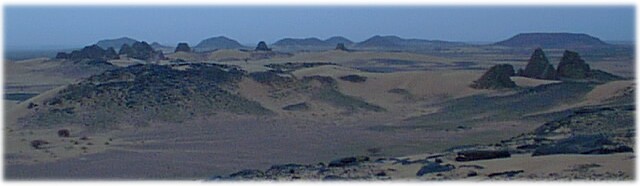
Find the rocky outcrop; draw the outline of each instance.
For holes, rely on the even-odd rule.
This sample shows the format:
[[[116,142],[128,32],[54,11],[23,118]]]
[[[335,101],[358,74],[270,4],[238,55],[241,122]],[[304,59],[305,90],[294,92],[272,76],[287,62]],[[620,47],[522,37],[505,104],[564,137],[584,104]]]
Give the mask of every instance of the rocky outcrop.
[[[126,44],[122,46],[119,52],[120,55],[126,55],[127,57],[141,60],[150,61],[154,61],[166,59],[161,51],[156,51],[147,43],[143,41],[141,42],[136,42],[131,46],[130,46]]]
[[[508,151],[504,150],[471,150],[467,151],[462,151],[457,153],[458,156],[454,159],[457,161],[463,162],[468,161],[485,160],[490,159],[503,158],[507,158],[511,157],[510,153]]]
[[[617,144],[608,139],[608,137],[601,135],[587,135],[583,136],[576,136],[561,140],[556,143],[551,144],[543,146],[538,148],[533,152],[532,156],[537,156],[557,154],[605,154],[627,152],[633,152],[633,149],[629,146]]]
[[[92,46],[87,46],[80,50],[77,50],[73,51],[69,54],[62,52],[58,53],[56,56],[57,59],[68,59],[73,60],[75,61],[84,59],[99,60],[105,60],[118,59],[118,56],[113,48],[109,48],[106,50],[102,48],[97,45],[90,45]]]
[[[51,144],[47,141],[43,140],[34,140],[30,142],[32,147],[36,149],[42,149],[44,145]]]
[[[450,164],[442,165],[440,163],[434,162],[427,162],[415,175],[419,177],[428,174],[435,173],[451,171],[452,170],[456,167]]]
[[[211,64],[158,65],[152,64],[139,64],[111,70],[86,78],[79,82],[69,85],[50,98],[36,103],[41,106],[36,107],[32,116],[20,121],[24,126],[48,126],[72,123],[87,123],[82,127],[95,128],[108,128],[113,127],[124,121],[136,121],[133,125],[143,124],[151,120],[157,121],[176,122],[186,121],[196,116],[209,116],[217,112],[260,115],[269,115],[271,111],[263,107],[257,102],[253,101],[229,91],[224,88],[237,84],[245,75],[245,72],[233,67]],[[188,70],[179,70],[173,67],[183,67]]]
[[[366,156],[355,156],[353,157],[348,157],[335,160],[331,161],[328,166],[331,167],[339,167],[356,166],[363,162],[367,162],[370,161],[370,158]]]
[[[556,71],[552,64],[548,60],[541,48],[536,48],[524,70],[520,73],[518,75],[531,78],[540,79],[552,80],[557,79],[556,75]]]
[[[340,79],[342,80],[351,82],[356,83],[361,83],[366,81],[367,79],[367,77],[353,74],[351,75],[341,76]]]
[[[59,129],[57,133],[59,137],[70,137],[70,131],[67,129]]]
[[[566,50],[564,53],[562,58],[558,66],[558,73],[557,71],[558,76],[562,78],[579,79],[583,79],[588,78],[591,70],[590,66],[582,59],[577,52],[570,51]]]
[[[192,50],[187,43],[179,43],[176,48],[174,52],[191,52]]]
[[[65,59],[69,58],[69,54],[68,54],[64,52],[58,52],[55,58],[58,59]]]
[[[569,116],[554,121],[548,122],[529,133],[520,135],[507,140],[502,141],[501,148],[509,148],[512,153],[531,153],[535,156],[558,154],[605,154],[623,152],[633,152],[632,146],[634,145],[635,132],[634,117],[635,106],[631,105],[624,105],[620,106],[602,106],[590,108],[583,108],[574,110]]]
[[[305,102],[296,104],[288,105],[282,108],[283,110],[292,111],[305,111],[310,109],[310,105]]]
[[[494,89],[511,88],[516,87],[515,82],[510,79],[510,76],[513,76],[515,73],[512,65],[506,64],[502,64],[500,65],[496,65],[492,67],[484,74],[470,86],[477,89]]]
[[[264,41],[260,41],[255,49],[255,51],[271,51],[271,50]]]

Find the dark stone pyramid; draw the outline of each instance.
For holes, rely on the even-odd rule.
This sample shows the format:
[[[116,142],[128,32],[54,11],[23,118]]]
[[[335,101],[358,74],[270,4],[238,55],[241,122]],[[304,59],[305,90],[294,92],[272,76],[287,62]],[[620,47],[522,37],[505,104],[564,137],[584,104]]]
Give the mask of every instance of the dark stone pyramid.
[[[537,48],[532,55],[528,63],[523,71],[519,75],[526,77],[538,79],[542,79],[553,80],[557,79],[556,71],[552,64],[548,60],[541,48]]]

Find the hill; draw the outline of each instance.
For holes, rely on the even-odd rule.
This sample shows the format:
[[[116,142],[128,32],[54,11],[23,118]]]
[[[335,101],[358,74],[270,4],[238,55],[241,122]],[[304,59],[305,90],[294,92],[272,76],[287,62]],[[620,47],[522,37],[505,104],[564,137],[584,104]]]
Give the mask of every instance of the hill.
[[[334,46],[340,43],[342,43],[346,45],[350,45],[354,42],[344,37],[340,36],[335,36],[330,38],[329,38],[324,41],[329,44]]]
[[[122,38],[111,39],[107,39],[98,41],[96,44],[97,45],[102,48],[105,49],[109,48],[110,47],[114,48],[115,50],[119,50],[122,45],[126,44],[131,45],[136,42],[138,42],[137,40],[127,37],[120,37]]]
[[[282,39],[274,43],[273,46],[330,46],[330,44],[324,41],[314,37],[311,38],[297,39],[292,38],[288,38]]]
[[[288,38],[282,39],[274,43],[273,47],[281,51],[311,51],[328,50],[335,49],[338,44],[341,43],[350,46],[353,42],[343,37],[336,36],[325,40],[322,40],[314,37],[301,39],[295,38]]]
[[[464,43],[443,41],[435,40],[411,39],[407,39],[401,38],[397,36],[382,36],[376,35],[364,41],[355,44],[356,48],[379,49],[405,49],[409,50],[434,48],[447,47],[460,46],[465,45]]]
[[[507,46],[512,47],[531,47],[554,48],[560,48],[564,49],[569,48],[596,47],[605,47],[610,45],[604,42],[598,38],[585,34],[579,33],[521,33],[510,38],[506,40],[495,43],[495,45]]]
[[[199,51],[207,51],[219,49],[232,49],[247,48],[238,42],[232,39],[222,36],[217,36],[219,37],[214,37],[206,39],[197,44],[194,48],[194,50]]]
[[[221,65],[199,64],[166,66],[154,65],[134,65],[127,67],[110,70],[98,75],[92,76],[78,83],[70,85],[59,91],[51,97],[40,102],[30,102],[27,108],[33,111],[33,116],[23,118],[20,122],[25,126],[52,126],[64,124],[83,125],[91,128],[106,129],[121,127],[121,123],[134,126],[143,126],[153,121],[180,122],[195,116],[206,116],[221,112],[226,112],[240,114],[267,114],[271,112],[264,108],[258,103],[239,96],[230,92],[230,84],[240,80],[245,72],[232,67]]]

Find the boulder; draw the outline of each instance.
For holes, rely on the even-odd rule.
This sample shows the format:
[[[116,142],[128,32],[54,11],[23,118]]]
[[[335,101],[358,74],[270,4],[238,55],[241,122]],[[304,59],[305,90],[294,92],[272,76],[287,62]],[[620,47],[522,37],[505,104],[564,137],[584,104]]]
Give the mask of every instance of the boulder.
[[[451,171],[451,170],[455,169],[455,166],[449,164],[443,165],[442,165],[439,163],[431,162],[429,162],[421,168],[416,174],[416,176],[422,176],[426,174],[434,173]]]
[[[360,163],[369,161],[370,160],[369,157],[365,156],[356,156],[354,157],[348,157],[335,160],[331,161],[328,166],[331,167],[343,167],[359,165]]]
[[[70,131],[67,129],[61,129],[57,131],[58,136],[61,137],[70,137]]]
[[[551,80],[557,79],[556,75],[556,71],[552,64],[548,60],[541,48],[536,48],[524,70],[519,73],[519,75],[526,77],[538,79],[542,79]]]
[[[187,43],[179,43],[176,48],[175,51],[176,52],[191,52],[192,50]]]
[[[30,141],[32,142],[30,143],[32,147],[36,149],[40,149],[44,147],[41,147],[47,144],[48,144],[50,143],[44,140],[32,140],[34,141]]]
[[[581,58],[577,52],[570,51],[566,50],[564,53],[562,58],[558,66],[557,73],[558,77],[564,78],[575,79],[584,79],[588,77],[591,70],[589,65]]]
[[[494,89],[511,88],[516,87],[515,82],[510,79],[510,75],[511,76],[515,75],[515,73],[512,65],[506,64],[499,64],[501,65],[496,65],[492,67],[484,74],[470,86],[477,89]]]
[[[255,50],[256,51],[271,51],[271,50],[264,41],[260,41],[257,46]]]
[[[457,156],[454,160],[462,162],[467,161],[485,160],[489,159],[506,158],[512,157],[511,156],[511,155],[508,151],[504,150],[467,150],[469,151],[464,151],[458,152]]]

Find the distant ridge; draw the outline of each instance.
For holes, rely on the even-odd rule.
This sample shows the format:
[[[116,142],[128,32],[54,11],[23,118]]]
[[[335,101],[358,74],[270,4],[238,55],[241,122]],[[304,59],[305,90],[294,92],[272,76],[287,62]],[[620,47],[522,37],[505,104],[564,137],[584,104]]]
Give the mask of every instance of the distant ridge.
[[[138,42],[139,41],[128,37],[120,37],[122,38],[99,40],[96,44],[96,45],[104,49],[106,49],[110,47],[114,48],[115,50],[119,50],[122,45],[124,44],[131,45],[136,42]]]
[[[197,44],[194,48],[194,50],[199,51],[209,51],[219,49],[235,49],[246,48],[245,46],[241,45],[238,41],[228,38],[224,36],[220,36],[216,37],[212,37],[204,40]]]
[[[288,38],[282,39],[278,41],[273,44],[275,46],[330,46],[332,45],[324,41],[314,37],[310,37],[312,38],[297,39],[293,38]]]
[[[354,42],[344,37],[340,36],[336,36],[329,38],[324,41],[328,43],[333,46],[334,46],[341,43],[346,45],[350,45],[354,43]]]
[[[343,43],[341,44],[350,45],[354,43],[350,40],[344,37],[340,36],[335,36],[324,40],[323,40],[313,37],[300,39],[298,38],[287,38],[279,40],[273,44],[274,46],[285,47],[300,47],[304,46],[319,47],[334,47],[338,44]]]
[[[495,45],[507,46],[512,47],[531,47],[554,48],[572,48],[595,47],[603,47],[611,45],[604,42],[598,38],[586,34],[580,33],[522,33],[514,36],[506,40],[495,43]]]
[[[376,35],[364,41],[360,42],[355,45],[358,48],[376,48],[380,49],[391,48],[401,49],[410,48],[416,49],[427,48],[448,47],[453,46],[460,46],[465,45],[464,43],[435,40],[411,39],[407,39],[401,38],[397,36],[384,36]]]

